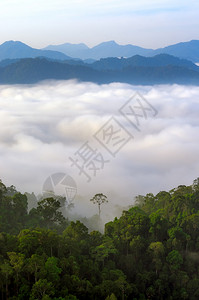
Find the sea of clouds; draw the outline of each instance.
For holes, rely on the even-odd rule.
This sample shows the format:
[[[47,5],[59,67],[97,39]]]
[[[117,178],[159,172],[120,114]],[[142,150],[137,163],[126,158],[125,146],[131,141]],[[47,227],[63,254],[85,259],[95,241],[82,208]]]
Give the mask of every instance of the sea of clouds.
[[[91,83],[82,83],[75,81],[54,81],[31,85],[11,85],[0,86],[0,179],[8,186],[14,184],[18,190],[25,192],[34,192],[38,194],[42,192],[43,183],[49,175],[60,172],[69,174],[75,180],[78,189],[77,204],[82,212],[88,212],[86,204],[95,193],[103,193],[108,196],[111,203],[123,206],[133,204],[134,197],[139,194],[145,194],[151,192],[155,194],[162,190],[169,190],[181,184],[190,185],[195,178],[199,177],[199,87],[191,86],[168,85],[154,86],[134,86],[126,84],[114,83],[106,85],[99,85]],[[113,116],[133,137],[127,144],[118,151],[114,157],[93,137],[109,120]],[[101,170],[96,171],[96,176],[90,172],[91,178],[90,183],[84,174],[79,175],[80,171],[75,165],[71,166],[71,158],[77,158],[77,152],[86,141],[91,147],[102,154],[108,161]],[[121,114],[119,110],[136,92],[140,93],[157,112],[156,116],[150,115],[145,118],[140,117],[140,131],[136,130]]]

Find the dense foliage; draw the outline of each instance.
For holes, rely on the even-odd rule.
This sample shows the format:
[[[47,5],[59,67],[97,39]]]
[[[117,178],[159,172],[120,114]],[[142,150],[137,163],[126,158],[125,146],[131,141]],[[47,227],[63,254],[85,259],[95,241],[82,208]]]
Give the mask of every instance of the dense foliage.
[[[199,299],[199,178],[190,186],[180,186],[168,192],[162,191],[155,195],[137,196],[135,206],[123,212],[122,216],[106,224],[104,234],[97,231],[89,232],[87,227],[79,221],[69,223],[63,216],[59,209],[59,202],[53,198],[43,199],[38,203],[38,207],[33,209],[28,213],[26,196],[16,191],[14,187],[7,188],[0,182],[0,281],[1,299],[113,299],[189,299],[194,300]]]

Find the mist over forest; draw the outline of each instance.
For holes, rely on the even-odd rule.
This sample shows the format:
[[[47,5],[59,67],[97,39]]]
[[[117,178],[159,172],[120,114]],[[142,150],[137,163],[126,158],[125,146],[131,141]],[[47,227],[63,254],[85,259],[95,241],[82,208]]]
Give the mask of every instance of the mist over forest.
[[[190,184],[193,178],[197,178],[198,172],[198,139],[199,131],[198,110],[199,88],[175,85],[153,86],[134,86],[118,83],[103,85],[73,81],[53,81],[32,85],[0,86],[1,107],[0,116],[0,142],[1,162],[0,160],[1,178],[8,186],[13,184],[22,192],[34,192],[36,196],[42,193],[43,184],[48,177],[55,173],[66,173],[73,178],[77,186],[76,207],[80,207],[82,214],[89,215],[90,205],[87,209],[88,200],[95,194],[101,192],[107,195],[113,205],[117,204],[122,206],[131,205],[136,194],[146,194],[149,190],[155,194],[160,190],[172,188],[181,184]],[[93,137],[113,116],[131,135],[132,139],[122,147],[114,157]],[[93,148],[102,153],[108,162],[96,174],[90,173],[91,179],[89,183],[85,174],[79,175],[79,169],[71,163],[70,157],[75,158],[75,154],[86,141]],[[119,110],[136,92],[140,93],[157,112],[155,118],[149,114],[147,119],[140,118],[140,131],[136,130],[121,114]]]
[[[123,211],[121,216],[105,224],[103,232],[100,210],[102,205],[106,205],[107,199],[106,195],[97,194],[90,200],[99,207],[99,214],[92,218],[73,221],[63,215],[61,209],[61,197],[40,198],[36,207],[28,210],[28,198],[16,190],[14,186],[7,187],[0,181],[0,270],[1,282],[0,287],[2,299],[15,299],[16,293],[18,299],[63,299],[67,300],[86,299],[169,299],[172,294],[172,299],[197,299],[199,294],[197,274],[198,270],[198,245],[199,177],[190,185],[181,185],[169,191],[161,191],[155,195],[148,193],[144,195],[137,195],[134,206],[127,210]],[[66,211],[71,209],[66,206]]]
[[[119,83],[101,85],[71,80],[67,81],[46,81],[33,85],[0,85],[1,106],[0,115],[0,167],[1,171],[0,194],[0,287],[2,299],[51,299],[55,300],[88,299],[171,299],[198,299],[198,190],[199,121],[198,116],[199,88],[195,86],[169,85],[145,86],[135,86]]]

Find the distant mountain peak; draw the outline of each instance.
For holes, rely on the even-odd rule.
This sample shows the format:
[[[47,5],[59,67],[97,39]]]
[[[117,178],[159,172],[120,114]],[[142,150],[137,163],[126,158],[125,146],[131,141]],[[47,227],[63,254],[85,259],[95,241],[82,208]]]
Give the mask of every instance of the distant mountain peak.
[[[17,44],[21,44],[26,45],[26,44],[20,41],[8,40],[10,41],[6,41],[1,45],[10,44],[10,45]]]
[[[68,59],[69,57],[60,52],[54,51],[45,51],[38,49],[33,48],[19,41],[15,41],[11,40],[7,41],[0,45],[0,61],[6,59],[10,59],[29,58],[33,58],[41,56],[48,57],[48,58],[64,60]]]
[[[45,49],[48,47],[61,47],[68,46],[73,47],[77,46],[85,48],[90,48],[84,43],[73,43],[75,44],[71,43],[67,42],[67,43],[60,44],[58,45],[54,45],[52,44],[44,48]]]
[[[0,47],[7,48],[16,48],[16,47],[20,48],[24,47],[22,48],[27,48],[32,49],[32,48],[24,43],[20,42],[22,41],[17,41],[11,40],[9,41],[7,41],[0,45]]]
[[[106,41],[99,44],[94,47],[107,46],[108,45],[109,46],[113,46],[117,45],[118,47],[118,44],[113,40],[109,41]]]
[[[113,40],[109,40],[111,41],[105,41],[104,44],[115,44],[119,45]]]
[[[79,46],[83,46],[88,48],[88,46],[84,43],[73,43],[75,44],[71,43],[65,43],[62,45],[72,45]]]

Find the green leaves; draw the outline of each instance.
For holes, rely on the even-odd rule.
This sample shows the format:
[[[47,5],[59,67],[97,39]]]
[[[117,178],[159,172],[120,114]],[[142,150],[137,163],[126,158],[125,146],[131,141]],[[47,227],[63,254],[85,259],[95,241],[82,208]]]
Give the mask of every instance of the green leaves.
[[[171,251],[168,255],[166,259],[170,266],[172,270],[178,270],[180,266],[183,262],[183,259],[181,255],[177,250],[172,250],[174,251]]]
[[[59,210],[61,206],[59,201],[53,198],[47,198],[38,202],[37,212],[38,212],[41,217],[43,221],[44,226],[48,228],[48,229],[53,227],[54,224],[59,224],[60,226],[63,221],[64,223],[64,218],[62,214]]]
[[[23,254],[19,253],[11,252],[9,252],[7,253],[10,261],[10,263],[13,267],[13,268],[18,275],[20,271],[21,271],[24,264],[24,258],[25,258]]]
[[[1,273],[3,276],[5,282],[7,282],[9,278],[13,273],[13,269],[9,262],[10,261],[4,260],[4,263],[1,264],[0,269],[1,269]]]
[[[41,300],[39,299],[45,300],[43,299],[47,300],[52,299],[48,296],[53,296],[55,292],[54,288],[52,283],[47,281],[46,279],[41,279],[35,283],[32,288],[30,299],[30,300],[34,300],[36,299]]]
[[[58,259],[54,257],[49,257],[46,262],[45,264],[45,268],[47,272],[46,276],[49,281],[54,282],[59,281],[59,275],[61,274],[62,270],[62,269],[58,267]]]

